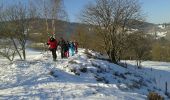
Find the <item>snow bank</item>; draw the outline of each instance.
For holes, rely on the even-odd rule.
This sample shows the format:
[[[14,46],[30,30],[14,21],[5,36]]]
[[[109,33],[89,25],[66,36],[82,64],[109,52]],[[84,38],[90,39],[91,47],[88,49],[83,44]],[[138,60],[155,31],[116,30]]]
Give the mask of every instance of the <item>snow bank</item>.
[[[137,100],[145,100],[147,94],[151,91],[155,91],[159,93],[164,96],[165,96],[162,90],[157,85],[153,77],[150,77],[150,73],[147,73],[146,70],[138,69],[130,65],[126,68],[110,63],[107,59],[103,58],[104,56],[99,53],[89,50],[87,55],[84,49],[79,49],[79,53],[74,56],[70,57],[67,59],[60,59],[60,52],[57,52],[58,56],[57,62],[52,61],[51,53],[49,52],[42,53],[33,51],[29,51],[29,56],[27,61],[23,61],[17,60],[12,63],[13,64],[8,64],[0,63],[0,99],[51,99],[82,100],[88,99],[93,100]]]

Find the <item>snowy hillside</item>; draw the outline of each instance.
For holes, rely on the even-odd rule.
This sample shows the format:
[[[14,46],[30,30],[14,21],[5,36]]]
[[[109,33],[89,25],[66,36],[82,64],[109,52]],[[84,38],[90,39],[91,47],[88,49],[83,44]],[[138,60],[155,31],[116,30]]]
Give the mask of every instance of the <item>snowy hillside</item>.
[[[134,66],[130,65],[126,68],[116,65],[105,60],[101,60],[102,56],[98,53],[91,51],[85,52],[85,49],[79,49],[79,53],[74,56],[67,59],[62,59],[61,60],[59,56],[57,62],[53,62],[52,59],[51,54],[47,53],[43,53],[32,51],[28,51],[28,60],[24,61],[16,60],[12,64],[8,64],[5,60],[1,59],[0,66],[0,99],[31,99],[29,100],[38,99],[44,99],[44,100],[48,99],[63,100],[145,100],[149,91],[154,91],[159,93],[163,96],[166,97],[164,94],[164,90],[158,85],[154,76],[150,72],[150,68],[147,67],[143,69],[137,69]],[[162,72],[166,72],[166,75],[170,75],[170,63],[167,63],[167,66],[162,65],[166,69],[159,69],[159,67],[154,68],[152,65],[152,72],[157,69],[165,71]],[[127,62],[132,64],[134,63],[129,61]],[[149,65],[153,63],[148,63]],[[58,56],[60,55],[58,52]]]
[[[164,37],[168,36],[167,35],[167,31],[161,31],[163,32],[159,31],[157,31],[153,33],[147,33],[151,35],[156,36],[157,39]]]

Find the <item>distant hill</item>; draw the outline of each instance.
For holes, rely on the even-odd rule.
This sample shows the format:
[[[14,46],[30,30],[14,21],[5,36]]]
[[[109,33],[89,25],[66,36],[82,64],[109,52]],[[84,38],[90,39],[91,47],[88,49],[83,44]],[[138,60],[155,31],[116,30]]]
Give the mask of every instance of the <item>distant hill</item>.
[[[146,33],[150,34],[156,37],[157,38],[165,37],[165,38],[170,40],[170,24],[166,24],[166,28],[162,27],[165,25],[161,24],[155,24],[147,22],[136,21],[132,21],[132,23],[128,26],[131,30],[132,29],[143,31]],[[81,23],[70,22],[58,20],[57,19],[55,23],[56,25],[56,34],[58,34],[58,36],[61,36],[67,39],[69,39],[71,35],[76,33],[76,28],[79,26],[83,27],[88,29],[89,27],[88,25]],[[42,29],[46,29],[45,24],[45,19],[37,19],[33,22],[32,27],[32,32],[30,33],[41,33],[41,32],[45,33],[46,30],[42,30]],[[52,19],[48,19],[49,27],[50,29],[51,27],[51,25]],[[42,27],[43,25],[44,27],[44,28]]]
[[[132,29],[135,29],[143,31],[146,33],[152,33],[150,34],[157,33],[161,33],[159,34],[166,33],[167,39],[170,39],[170,23],[164,24],[155,24],[147,22],[136,21],[132,21],[132,23],[128,27]],[[76,30],[77,27],[80,26],[88,28],[89,26],[85,24],[80,23],[70,22],[60,20],[56,20],[55,22],[56,28],[56,32],[57,34],[61,34],[62,37],[62,35],[65,36],[67,38],[71,36],[71,34],[74,34]],[[35,20],[31,22],[31,33],[45,33],[46,31],[45,23],[46,25],[46,20],[42,18],[39,18],[35,19]],[[52,19],[48,19],[49,27],[49,29],[53,29],[51,28],[52,26]]]
[[[75,31],[78,26],[87,27],[87,25],[80,23],[70,22],[58,20],[55,21],[56,29],[55,27],[56,31],[56,34],[67,36],[64,38],[69,38],[67,37],[71,36],[71,34],[75,33]],[[46,32],[46,28],[45,26],[46,22],[45,24],[46,20],[44,19],[36,19],[36,21],[35,19],[33,23],[32,21],[32,24],[31,33],[37,33]],[[53,29],[51,28],[52,26],[52,19],[48,19],[49,29]],[[42,27],[43,26],[45,27]]]
[[[134,21],[132,25],[131,23],[131,26],[128,26],[133,29],[137,29],[145,32],[146,33],[156,36],[156,38],[160,38],[164,37],[165,39],[170,40],[170,23],[158,24],[156,24],[145,22]]]
[[[86,27],[89,26],[81,23],[70,22],[58,20],[56,22],[56,29],[57,29],[57,27],[61,29],[60,27],[61,27],[65,30],[63,30],[60,32],[69,33],[74,33],[77,26],[82,26]],[[146,32],[147,32],[152,29],[154,28],[158,28],[159,29],[156,24],[146,22],[142,22],[136,21],[137,22],[133,22],[131,25],[130,27],[129,25],[130,28],[142,30]],[[46,19],[39,19],[37,20],[41,22],[41,23],[46,21],[44,20]],[[51,25],[51,19],[48,19],[49,24]],[[34,28],[36,29],[39,27]],[[58,31],[61,31],[60,30],[56,30]],[[40,25],[39,29],[41,27]]]
[[[140,21],[133,20],[135,21],[132,21],[129,27],[129,28],[136,29],[146,32],[149,32],[151,29],[156,28],[157,28],[157,25],[152,23]]]

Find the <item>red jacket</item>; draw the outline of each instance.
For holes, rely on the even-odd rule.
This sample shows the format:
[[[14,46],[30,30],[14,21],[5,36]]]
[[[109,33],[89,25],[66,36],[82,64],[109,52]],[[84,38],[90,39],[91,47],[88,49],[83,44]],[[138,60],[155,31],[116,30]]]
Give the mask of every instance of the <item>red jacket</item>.
[[[50,49],[56,49],[58,44],[58,43],[56,39],[50,40],[52,39],[48,39],[48,43],[46,44],[48,44]]]

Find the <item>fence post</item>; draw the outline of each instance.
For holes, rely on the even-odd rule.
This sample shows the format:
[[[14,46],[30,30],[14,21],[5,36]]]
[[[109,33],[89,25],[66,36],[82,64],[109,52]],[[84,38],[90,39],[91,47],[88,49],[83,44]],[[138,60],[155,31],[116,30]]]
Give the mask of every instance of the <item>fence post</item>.
[[[166,80],[165,87],[165,95],[169,94],[168,93],[168,88],[167,90],[168,85],[167,87],[167,82]]]

